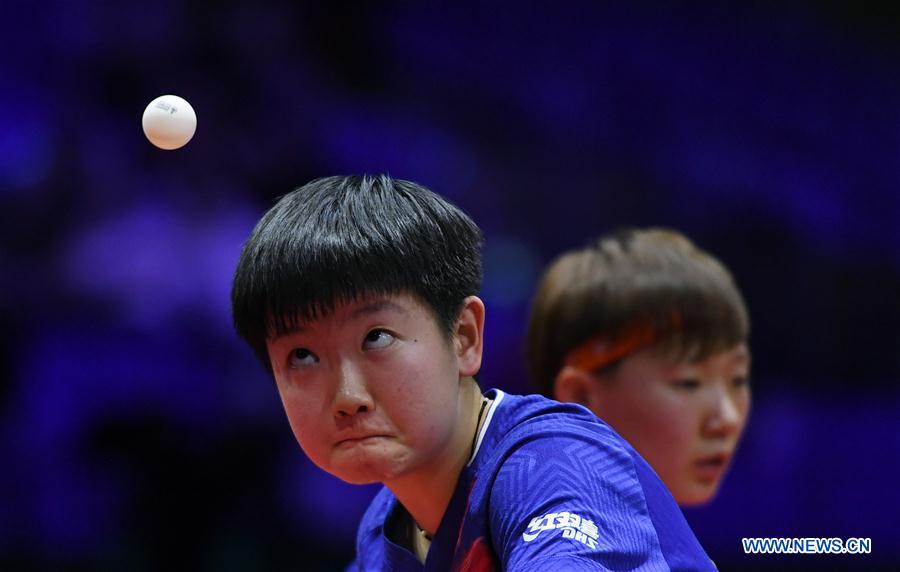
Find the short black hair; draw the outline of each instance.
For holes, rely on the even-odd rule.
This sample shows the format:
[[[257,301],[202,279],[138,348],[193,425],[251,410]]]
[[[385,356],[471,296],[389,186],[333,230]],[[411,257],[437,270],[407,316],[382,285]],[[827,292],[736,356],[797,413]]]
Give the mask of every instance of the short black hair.
[[[232,285],[232,312],[236,332],[249,344],[265,367],[271,372],[266,343],[267,337],[282,335],[297,325],[329,314],[337,305],[371,295],[411,293],[430,307],[440,327],[449,339],[465,297],[479,293],[482,276],[481,255],[482,235],[480,229],[462,210],[420,185],[384,175],[334,176],[315,180],[282,197],[259,221],[241,252]]]

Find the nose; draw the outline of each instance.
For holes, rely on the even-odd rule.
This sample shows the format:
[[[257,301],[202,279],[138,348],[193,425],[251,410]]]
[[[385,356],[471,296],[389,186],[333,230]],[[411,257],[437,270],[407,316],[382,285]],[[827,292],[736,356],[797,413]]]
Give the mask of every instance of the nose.
[[[345,418],[374,409],[374,401],[368,389],[365,378],[355,365],[351,363],[343,363],[337,373],[337,381],[332,413],[339,418]]]
[[[740,429],[743,421],[743,414],[734,397],[728,391],[721,388],[716,388],[712,396],[709,410],[704,422],[704,431],[707,435],[717,437],[729,437]]]

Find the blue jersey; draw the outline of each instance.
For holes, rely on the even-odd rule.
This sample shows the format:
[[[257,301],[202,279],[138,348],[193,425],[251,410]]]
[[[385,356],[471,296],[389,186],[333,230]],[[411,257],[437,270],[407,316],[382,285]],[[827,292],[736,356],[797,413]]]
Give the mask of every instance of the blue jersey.
[[[493,398],[477,441],[474,456],[461,473],[458,484],[433,539],[424,566],[391,532],[391,523],[404,509],[386,487],[376,495],[362,520],[357,536],[357,557],[349,571],[478,571],[513,570],[570,571],[588,570],[699,571],[716,569],[697,541],[670,493],[643,459],[606,424],[580,405],[559,403],[539,396],[514,396],[495,389],[486,395]]]

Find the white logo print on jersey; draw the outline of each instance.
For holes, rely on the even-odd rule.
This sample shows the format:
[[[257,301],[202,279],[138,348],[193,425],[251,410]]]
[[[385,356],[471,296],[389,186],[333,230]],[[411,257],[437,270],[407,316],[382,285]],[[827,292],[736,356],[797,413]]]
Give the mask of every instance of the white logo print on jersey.
[[[532,519],[526,532],[522,533],[524,542],[530,542],[537,538],[539,534],[545,531],[558,530],[562,531],[562,537],[580,542],[592,549],[596,549],[599,532],[597,526],[593,521],[585,519],[574,513],[565,511],[551,513]]]

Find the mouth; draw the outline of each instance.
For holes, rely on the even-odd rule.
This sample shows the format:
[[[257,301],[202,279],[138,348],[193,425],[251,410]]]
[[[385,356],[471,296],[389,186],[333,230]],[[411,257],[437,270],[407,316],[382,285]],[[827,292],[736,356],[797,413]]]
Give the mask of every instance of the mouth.
[[[720,454],[712,455],[700,458],[699,460],[695,461],[693,465],[695,473],[702,482],[713,483],[720,480],[728,466],[730,455],[721,452]]]
[[[373,443],[385,438],[387,438],[387,435],[377,434],[370,435],[362,435],[344,438],[340,440],[335,444],[335,448],[346,448]]]

